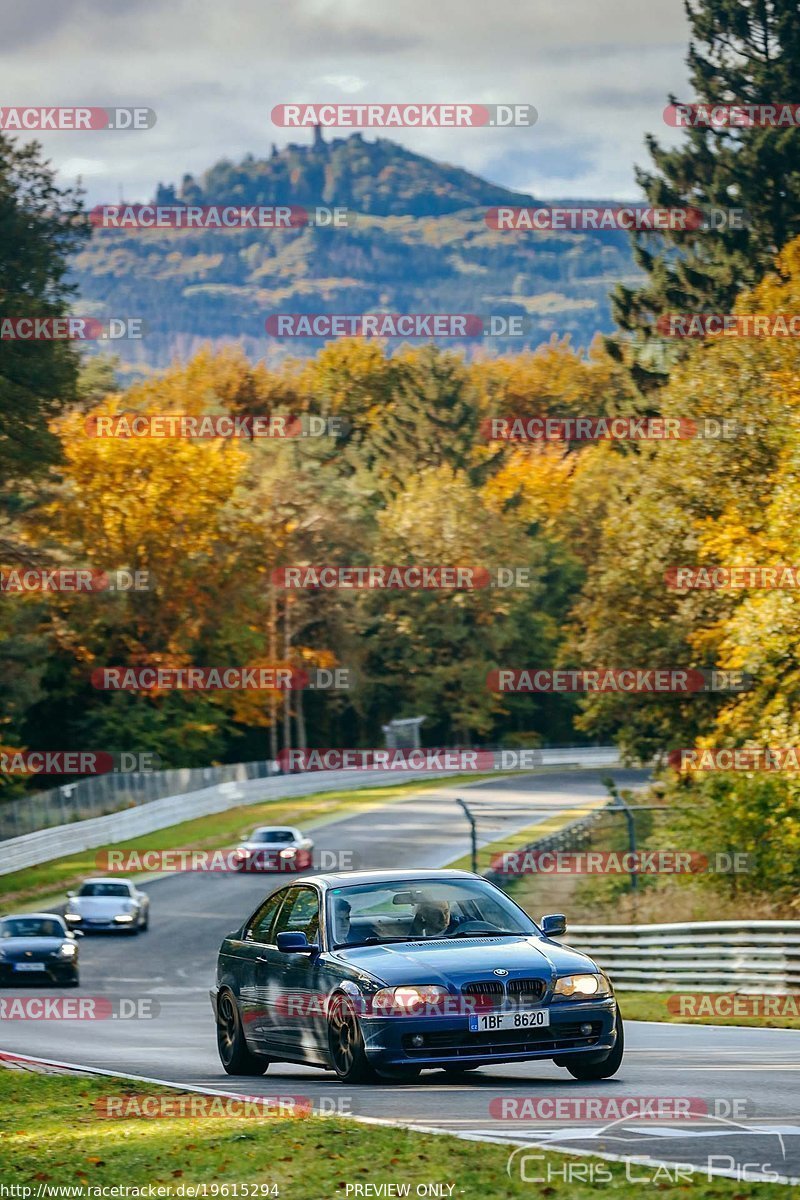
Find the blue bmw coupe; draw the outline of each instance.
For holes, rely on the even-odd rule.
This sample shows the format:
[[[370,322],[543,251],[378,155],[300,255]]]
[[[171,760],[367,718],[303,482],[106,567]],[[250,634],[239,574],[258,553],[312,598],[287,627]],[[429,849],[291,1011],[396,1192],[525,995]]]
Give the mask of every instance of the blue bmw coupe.
[[[216,986],[211,990],[220,1059],[227,1074],[261,1075],[273,1061],[300,1063],[334,1071],[343,1083],[414,1079],[423,1068],[459,1073],[490,1064],[549,1058],[580,1080],[603,1080],[618,1071],[623,1053],[624,1031],[610,981],[591,959],[553,940],[566,932],[564,916],[544,916],[540,928],[504,893],[482,877],[456,870],[368,871],[310,876],[275,891],[220,946]]]

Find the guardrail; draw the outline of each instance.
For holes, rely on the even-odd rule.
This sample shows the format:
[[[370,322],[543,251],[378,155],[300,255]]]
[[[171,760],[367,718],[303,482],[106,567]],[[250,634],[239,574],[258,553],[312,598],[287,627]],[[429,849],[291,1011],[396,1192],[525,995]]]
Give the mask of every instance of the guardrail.
[[[176,824],[245,804],[278,800],[302,795],[442,777],[443,781],[453,772],[411,771],[393,772],[384,770],[366,771],[345,770],[310,772],[261,778],[246,778],[247,770],[261,764],[237,764],[224,769],[241,776],[181,794],[154,799],[109,814],[41,829],[0,842],[0,875],[100,846],[120,842]],[[543,766],[603,767],[619,760],[617,751],[607,747],[580,747],[541,751]]]
[[[575,851],[584,849],[590,842],[591,831],[600,818],[609,811],[611,800],[604,804],[598,806],[596,810],[574,819],[553,832],[537,839],[523,846],[514,846],[512,853],[518,855],[535,854],[545,852]],[[517,877],[511,872],[492,870],[491,867],[481,873],[491,882],[501,887],[506,886]],[[503,854],[499,851],[497,857]]]
[[[753,920],[697,922],[623,926],[572,925],[560,941],[591,956],[602,968],[606,969],[619,990],[653,991],[696,990],[715,992],[776,993],[800,989],[800,921]]]

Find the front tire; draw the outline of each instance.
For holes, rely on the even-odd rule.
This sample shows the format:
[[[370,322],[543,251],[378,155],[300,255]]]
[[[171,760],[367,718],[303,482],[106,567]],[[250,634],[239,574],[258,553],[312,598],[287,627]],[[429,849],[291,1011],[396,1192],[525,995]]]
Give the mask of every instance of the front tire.
[[[589,1082],[608,1078],[616,1074],[622,1062],[624,1051],[624,1029],[621,1016],[618,1010],[615,1025],[617,1036],[615,1045],[601,1060],[587,1061],[588,1056],[575,1055],[566,1065],[570,1074],[577,1080]]]
[[[376,1079],[376,1073],[367,1059],[362,1032],[356,1013],[351,1002],[346,996],[340,994],[333,997],[328,1014],[328,1044],[332,1066],[339,1080],[349,1084],[373,1083]]]
[[[220,992],[217,1001],[217,1043],[220,1060],[226,1073],[232,1075],[259,1076],[264,1074],[269,1065],[269,1059],[253,1054],[246,1045],[237,1004],[232,993],[227,989]]]

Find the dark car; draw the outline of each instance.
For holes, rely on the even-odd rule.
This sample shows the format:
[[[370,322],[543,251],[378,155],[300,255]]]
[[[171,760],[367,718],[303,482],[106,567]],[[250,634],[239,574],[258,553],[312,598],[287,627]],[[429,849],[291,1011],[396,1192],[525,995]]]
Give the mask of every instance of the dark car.
[[[623,1052],[623,1027],[610,982],[591,959],[553,940],[566,930],[564,916],[543,917],[541,929],[497,887],[481,877],[460,871],[388,871],[317,875],[278,889],[241,926],[225,938],[219,952],[216,987],[211,991],[221,1063],[229,1074],[260,1075],[271,1061],[297,1062],[334,1070],[341,1080],[352,1084],[382,1078],[411,1079],[428,1067],[458,1073],[486,1065],[549,1058],[580,1080],[606,1079],[619,1069]]]
[[[47,981],[68,986],[77,986],[79,982],[78,945],[75,935],[67,929],[62,918],[58,915],[45,913],[31,913],[6,916],[0,919],[0,981],[17,985],[32,981]]]

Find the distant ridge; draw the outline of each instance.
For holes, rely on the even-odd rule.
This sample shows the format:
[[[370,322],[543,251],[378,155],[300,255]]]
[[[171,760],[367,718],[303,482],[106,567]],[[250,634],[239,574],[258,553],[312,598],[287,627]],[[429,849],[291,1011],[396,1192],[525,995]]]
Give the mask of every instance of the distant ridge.
[[[445,215],[469,208],[506,204],[519,205],[533,203],[532,196],[498,187],[465,170],[414,153],[385,138],[368,141],[359,133],[325,142],[318,128],[312,145],[289,145],[280,151],[273,145],[271,157],[260,159],[248,154],[238,165],[223,159],[212,166],[198,179],[186,174],[179,188],[159,184],[156,200],[161,203],[277,205],[289,202],[302,206],[345,206],[367,215],[428,217]]]

